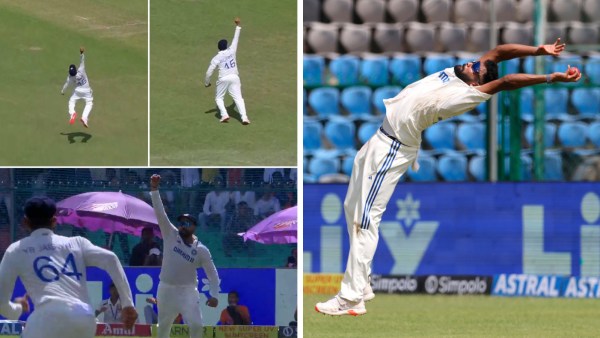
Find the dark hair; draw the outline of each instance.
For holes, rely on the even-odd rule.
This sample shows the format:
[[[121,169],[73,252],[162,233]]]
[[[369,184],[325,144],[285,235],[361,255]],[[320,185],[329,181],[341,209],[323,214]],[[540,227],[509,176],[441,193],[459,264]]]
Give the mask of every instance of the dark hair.
[[[24,211],[25,215],[29,221],[31,229],[35,230],[39,228],[49,228],[52,224],[52,219],[56,213],[56,207],[55,202],[51,199],[47,197],[32,197],[25,202]]]
[[[77,69],[75,65],[73,64],[72,63],[69,67],[69,75],[71,76],[75,76],[77,73]]]
[[[491,60],[486,60],[484,63],[486,69],[486,73],[481,80],[481,84],[485,84],[494,80],[498,79],[498,64]]]
[[[154,234],[154,230],[153,227],[149,226],[147,226],[142,229],[142,233],[148,232],[152,232],[150,233]]]
[[[239,295],[237,291],[231,291],[227,294],[230,295],[235,295],[238,299],[239,297]]]
[[[220,51],[228,49],[227,48],[227,40],[223,39],[218,41],[218,48]]]

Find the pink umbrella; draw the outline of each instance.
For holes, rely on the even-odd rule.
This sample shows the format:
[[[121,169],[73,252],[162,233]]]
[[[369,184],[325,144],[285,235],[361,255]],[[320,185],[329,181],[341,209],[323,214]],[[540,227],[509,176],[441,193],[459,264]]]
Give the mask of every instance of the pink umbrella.
[[[117,232],[139,236],[141,236],[141,232],[144,227],[149,226],[155,228],[154,234],[160,236],[160,232],[155,214],[153,208],[144,201],[120,192],[92,192],[76,195],[63,200],[57,203],[57,218],[59,224],[69,224],[94,231],[101,230],[111,234],[111,242],[112,240],[112,233]]]
[[[295,206],[276,213],[263,220],[244,233],[237,234],[243,237],[245,242],[249,239],[264,244],[280,244],[297,243],[297,207]]]

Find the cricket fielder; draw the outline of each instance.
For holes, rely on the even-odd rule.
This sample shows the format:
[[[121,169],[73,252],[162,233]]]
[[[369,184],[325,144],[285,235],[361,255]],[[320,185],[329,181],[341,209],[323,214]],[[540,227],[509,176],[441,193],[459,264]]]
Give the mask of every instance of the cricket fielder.
[[[220,123],[224,123],[229,120],[229,116],[225,107],[224,100],[225,93],[227,90],[235,103],[241,116],[243,125],[251,124],[246,113],[245,103],[241,93],[241,84],[236,59],[236,54],[240,31],[241,30],[239,17],[234,19],[236,26],[233,40],[228,49],[227,44],[227,40],[223,39],[218,42],[218,46],[219,52],[211,61],[205,77],[205,87],[211,86],[210,79],[215,69],[219,67],[219,74],[216,86],[216,95],[215,100],[221,115]]]
[[[28,296],[32,301],[36,310],[29,316],[22,338],[91,338],[95,336],[96,326],[94,311],[87,292],[86,275],[86,266],[96,266],[107,271],[122,297],[122,320],[127,328],[132,328],[137,318],[137,314],[133,304],[131,291],[124,272],[116,255],[112,252],[95,246],[88,240],[82,237],[65,237],[54,234],[53,229],[56,224],[56,207],[54,201],[46,197],[33,197],[26,202],[24,208],[25,214],[23,223],[31,232],[30,236],[11,244],[7,250],[0,265],[0,314],[11,320],[17,320],[22,313],[29,311]],[[17,277],[20,278],[27,292],[25,297],[16,299],[16,304],[9,300]]]
[[[514,44],[501,45],[483,55],[479,60],[448,68],[428,76],[406,87],[396,97],[385,100],[386,116],[378,132],[360,149],[355,158],[344,206],[350,241],[350,250],[345,273],[341,285],[341,291],[329,301],[316,304],[316,311],[331,315],[360,315],[366,313],[364,301],[375,297],[369,284],[371,265],[378,242],[378,228],[382,215],[398,181],[411,165],[417,170],[417,152],[421,143],[421,135],[424,130],[435,123],[458,115],[473,109],[479,104],[491,98],[493,94],[506,90],[512,90],[537,84],[559,82],[575,82],[581,78],[581,73],[569,67],[568,72],[543,75],[513,74],[498,78],[497,63],[505,60],[527,56],[546,55],[558,56],[566,47],[558,39],[555,43],[536,47]]]
[[[88,77],[85,68],[85,61],[84,48],[80,47],[80,64],[78,69],[73,63],[69,67],[69,74],[65,83],[62,88],[61,93],[63,96],[65,91],[70,85],[74,84],[75,88],[72,95],[69,100],[68,108],[70,116],[70,124],[74,124],[77,114],[75,110],[76,101],[81,99],[85,100],[85,105],[81,121],[84,126],[88,129],[88,118],[93,106],[93,92],[90,86]]]
[[[191,338],[201,338],[203,333],[202,315],[200,309],[200,296],[198,288],[197,268],[204,267],[209,283],[209,292],[211,296],[206,303],[210,307],[216,307],[218,303],[217,296],[220,290],[220,282],[217,271],[209,251],[194,235],[195,227],[195,221],[189,214],[184,216],[178,228],[171,224],[166,214],[158,189],[160,181],[160,175],[151,175],[151,196],[153,207],[157,217],[164,243],[164,251],[159,283],[157,293],[158,319],[158,338],[169,338],[173,321],[181,313],[185,322],[189,328]],[[185,218],[189,218],[192,222],[184,222]]]

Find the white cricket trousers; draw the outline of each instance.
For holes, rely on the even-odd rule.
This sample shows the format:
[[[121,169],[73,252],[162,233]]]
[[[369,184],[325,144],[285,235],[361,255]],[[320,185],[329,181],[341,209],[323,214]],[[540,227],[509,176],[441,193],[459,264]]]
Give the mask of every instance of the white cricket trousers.
[[[71,116],[75,113],[75,109],[76,101],[81,100],[85,100],[85,105],[82,117],[86,122],[93,107],[93,93],[91,89],[89,90],[75,90],[69,100],[69,115]]]
[[[169,338],[172,325],[177,315],[181,313],[184,321],[188,325],[190,333],[190,338],[202,338],[203,333],[202,316],[200,308],[200,296],[196,286],[177,286],[168,284],[161,281],[158,286],[157,295],[158,319],[157,338]]]
[[[37,307],[28,318],[22,336],[24,338],[94,338],[96,331],[96,323],[94,315],[94,311],[90,305],[85,303],[68,303],[56,300],[52,300]]]
[[[225,107],[224,100],[225,93],[228,92],[234,101],[242,118],[243,119],[247,119],[245,104],[241,91],[241,82],[239,76],[235,74],[230,74],[218,79],[216,83],[216,96],[215,100],[220,112],[222,118],[229,116]]]
[[[368,284],[368,280],[371,270],[371,264],[377,247],[379,235],[378,230],[382,215],[399,179],[416,159],[418,148],[404,146],[399,142],[388,137],[378,130],[368,142],[360,149],[355,158],[348,189],[344,203],[344,207],[350,242],[350,250],[345,273],[343,279],[339,296],[350,301],[360,301],[363,297],[363,291]]]

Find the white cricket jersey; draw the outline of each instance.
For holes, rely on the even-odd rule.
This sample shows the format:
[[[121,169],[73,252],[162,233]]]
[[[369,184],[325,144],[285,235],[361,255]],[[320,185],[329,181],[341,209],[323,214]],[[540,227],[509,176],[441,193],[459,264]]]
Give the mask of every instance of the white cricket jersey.
[[[65,83],[63,86],[62,92],[64,92],[72,83],[75,87],[75,91],[88,92],[91,90],[89,80],[85,68],[85,58],[84,54],[81,54],[79,67],[75,76],[68,75]]]
[[[393,133],[396,138],[405,145],[413,147],[419,147],[421,142],[421,135],[422,131],[437,122],[456,116],[473,109],[480,103],[490,99],[492,95],[480,91],[474,87],[469,85],[456,76],[453,66],[452,67],[430,75],[404,88],[396,97],[384,100],[386,108],[386,117],[383,123],[384,130]]]
[[[90,241],[82,237],[66,237],[54,234],[52,230],[45,228],[33,231],[29,236],[10,245],[6,252],[0,265],[0,314],[10,319],[17,319],[21,314],[21,305],[10,302],[15,281],[19,276],[35,307],[47,302],[86,303],[92,309],[87,291],[86,272],[86,266],[96,266],[108,272],[120,295],[123,306],[133,306],[132,295],[123,269],[116,255],[112,252],[93,245]]]
[[[206,75],[205,81],[205,85],[208,85],[210,82],[210,78],[215,70],[218,66],[219,72],[218,78],[222,78],[228,75],[234,74],[239,75],[236,58],[236,54],[240,31],[241,27],[237,26],[234,35],[233,39],[230,46],[226,50],[220,51],[218,53],[211,61],[208,69]]]
[[[209,292],[211,296],[217,297],[220,290],[220,282],[217,270],[214,264],[209,249],[196,239],[191,245],[185,244],[176,227],[171,224],[166,214],[160,195],[159,191],[152,191],[151,194],[152,203],[157,217],[163,239],[163,258],[160,276],[160,280],[171,285],[180,286],[198,286],[197,269],[201,267],[205,270],[209,283]]]
[[[109,298],[102,301],[96,310],[101,312],[101,308],[105,306],[107,310],[97,316],[101,318],[101,322],[106,323],[122,323],[122,306],[119,298],[114,305]]]

